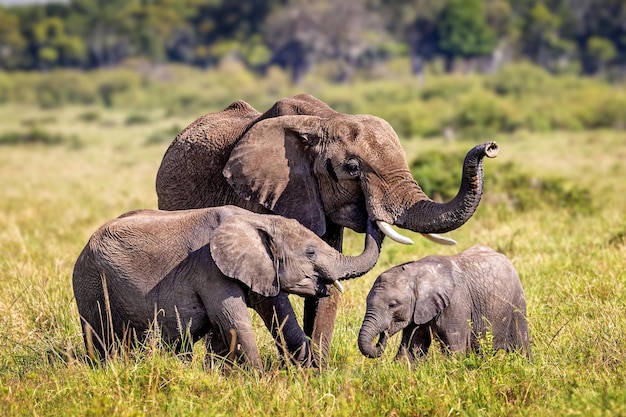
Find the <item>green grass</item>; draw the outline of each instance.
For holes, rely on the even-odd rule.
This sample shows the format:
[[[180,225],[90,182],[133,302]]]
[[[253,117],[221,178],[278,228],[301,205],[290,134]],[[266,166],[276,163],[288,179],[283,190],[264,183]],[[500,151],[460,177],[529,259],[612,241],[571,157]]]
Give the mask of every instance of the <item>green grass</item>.
[[[71,271],[75,260],[90,234],[106,220],[137,207],[157,207],[153,180],[169,140],[154,140],[174,126],[185,126],[199,114],[182,117],[158,112],[140,112],[145,123],[127,123],[136,113],[84,107],[64,107],[53,110],[5,106],[0,109],[0,134],[30,130],[33,125],[62,141],[54,145],[38,143],[0,146],[0,415],[246,415],[395,416],[418,415],[572,415],[626,415],[626,217],[626,133],[601,130],[543,134],[521,132],[495,138],[502,147],[498,159],[485,161],[487,184],[484,199],[475,216],[463,227],[449,234],[459,242],[457,247],[438,246],[410,233],[416,244],[408,247],[386,240],[378,266],[363,278],[347,282],[336,325],[329,367],[321,372],[276,366],[277,356],[268,333],[255,317],[259,346],[267,369],[263,376],[237,371],[228,376],[216,369],[205,369],[202,359],[203,348],[197,345],[193,361],[184,363],[161,349],[148,348],[117,359],[100,368],[87,364],[71,288]],[[426,360],[412,366],[394,361],[396,336],[381,359],[371,361],[360,354],[355,341],[363,315],[365,297],[377,274],[393,265],[432,253],[451,254],[480,242],[507,253],[518,268],[527,296],[534,361],[502,353],[447,357],[433,349]],[[587,211],[548,202],[522,210],[509,205],[507,190],[496,178],[510,177],[513,168],[533,183],[556,177],[565,189],[588,191],[592,205]],[[462,153],[481,140],[448,144],[441,138],[415,139],[404,143],[409,161],[424,152]],[[346,240],[349,252],[359,252],[363,238],[349,232]]]

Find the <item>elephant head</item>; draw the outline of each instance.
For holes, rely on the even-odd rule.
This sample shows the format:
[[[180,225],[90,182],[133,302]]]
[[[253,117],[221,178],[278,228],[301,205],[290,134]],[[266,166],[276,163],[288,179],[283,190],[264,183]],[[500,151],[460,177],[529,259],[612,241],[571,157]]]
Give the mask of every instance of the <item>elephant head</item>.
[[[275,297],[281,291],[302,296],[324,297],[330,295],[328,285],[333,284],[339,291],[343,292],[343,286],[338,281],[363,275],[373,268],[378,258],[383,236],[371,223],[368,229],[363,252],[357,256],[346,256],[330,246],[319,237],[295,220],[275,215],[250,215],[229,216],[213,234],[210,244],[211,256],[224,275],[241,281],[252,291],[265,297]]]
[[[361,352],[369,358],[377,358],[383,354],[388,337],[410,326],[421,325],[429,322],[439,314],[449,305],[456,286],[454,280],[446,278],[447,274],[438,270],[450,268],[442,264],[412,262],[397,266],[381,274],[376,280],[368,295],[366,313],[358,338],[358,345]]]
[[[302,95],[280,101],[253,123],[233,148],[223,171],[226,180],[239,196],[284,216],[296,219],[322,237],[327,230],[327,221],[360,232],[365,231],[368,220],[375,221],[384,233],[403,244],[411,241],[395,232],[390,225],[426,234],[444,233],[459,227],[473,215],[481,198],[483,183],[482,161],[484,157],[496,157],[498,150],[496,142],[488,142],[471,149],[465,159],[460,188],[455,198],[446,203],[437,203],[426,196],[412,176],[405,159],[405,155],[397,135],[391,126],[381,118],[368,115],[349,115],[337,112],[324,103],[309,95]],[[444,239],[439,239],[440,243],[450,243]]]

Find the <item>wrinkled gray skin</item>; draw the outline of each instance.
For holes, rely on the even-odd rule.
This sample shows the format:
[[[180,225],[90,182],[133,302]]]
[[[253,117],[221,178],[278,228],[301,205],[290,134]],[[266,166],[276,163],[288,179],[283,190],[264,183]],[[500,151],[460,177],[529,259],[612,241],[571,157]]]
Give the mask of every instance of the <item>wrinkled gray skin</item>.
[[[273,215],[256,214],[234,206],[178,211],[139,210],[127,213],[105,224],[94,233],[75,263],[72,282],[88,353],[91,340],[101,359],[107,359],[117,342],[133,344],[134,339],[142,341],[156,318],[162,339],[179,352],[189,353],[195,341],[210,333],[208,348],[221,356],[229,357],[258,369],[262,367],[247,307],[256,308],[259,300],[289,293],[311,297],[324,297],[330,294],[328,286],[337,280],[356,277],[369,271],[377,262],[382,236],[374,227],[369,227],[363,254],[356,256],[344,256],[295,220]],[[295,335],[290,334],[292,321],[285,323],[286,338],[293,344],[287,348],[296,355],[292,359],[306,363],[310,358],[306,339],[297,330]],[[103,288],[103,277],[107,289],[108,299]]]
[[[458,195],[448,203],[436,203],[426,196],[412,176],[396,133],[385,120],[369,115],[349,115],[337,112],[321,101],[307,94],[282,99],[262,115],[245,101],[236,101],[222,111],[205,115],[194,121],[177,136],[164,155],[156,180],[159,209],[175,210],[232,204],[262,213],[274,213],[298,220],[336,249],[341,250],[343,227],[364,233],[368,221],[381,221],[420,233],[443,233],[462,226],[473,214],[479,203],[483,187],[482,159],[497,156],[498,147],[493,141],[471,149],[464,162],[462,179]],[[331,296],[320,300],[314,298],[305,300],[304,331],[316,344],[322,359],[328,356],[339,294],[334,291]],[[258,310],[268,324],[275,311],[280,321],[295,315],[289,303],[279,299],[266,301]]]
[[[450,352],[465,352],[469,349],[479,349],[480,340],[488,330],[492,332],[494,349],[518,350],[530,354],[525,295],[517,272],[507,257],[484,246],[475,246],[455,256],[431,256],[391,268],[377,278],[367,298],[367,309],[358,339],[359,348],[364,355],[371,358],[380,357],[384,351],[387,339],[402,329],[403,333],[397,357],[413,360],[426,354],[432,341],[430,336],[435,335]]]

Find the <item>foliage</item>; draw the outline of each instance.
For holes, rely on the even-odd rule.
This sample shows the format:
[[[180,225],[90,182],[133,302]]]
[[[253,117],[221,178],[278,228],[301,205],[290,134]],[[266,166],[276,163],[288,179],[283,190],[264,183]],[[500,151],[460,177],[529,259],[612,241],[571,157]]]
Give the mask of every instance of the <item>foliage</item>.
[[[487,24],[481,0],[448,0],[442,12],[441,17],[437,24],[439,50],[451,61],[454,57],[470,58],[488,55],[495,47],[496,39],[492,29]]]
[[[499,167],[498,171],[486,176],[485,187],[494,205],[515,212],[522,212],[534,210],[546,210],[562,208],[574,214],[589,215],[594,213],[594,205],[590,190],[586,187],[581,186],[561,176],[551,176],[539,177],[522,168],[520,163],[507,162]],[[440,201],[450,201],[457,193],[461,176],[461,168],[466,153],[434,150],[421,154],[410,163],[410,167],[413,177],[419,179],[419,183],[425,193]]]
[[[101,367],[87,363],[71,286],[72,267],[89,236],[100,224],[130,209],[156,207],[153,178],[170,139],[145,147],[146,138],[187,124],[200,114],[168,114],[162,109],[148,113],[151,123],[126,126],[125,121],[139,109],[76,105],[44,110],[36,106],[3,106],[0,112],[0,135],[38,124],[66,138],[76,134],[83,147],[14,145],[0,149],[0,253],[0,341],[0,414],[8,416],[27,415],[234,415],[359,415],[368,416],[391,415],[626,415],[626,321],[625,230],[625,142],[623,131],[587,131],[572,133],[517,133],[498,138],[501,149],[499,157],[485,162],[486,190],[477,212],[466,225],[450,233],[460,244],[456,247],[438,246],[414,234],[415,245],[407,246],[385,240],[376,269],[362,278],[345,282],[346,292],[340,304],[329,367],[319,372],[279,366],[275,346],[257,316],[254,322],[266,372],[260,376],[237,370],[228,376],[203,364],[204,347],[197,343],[192,361],[182,361],[156,345],[118,358]],[[526,293],[534,359],[529,361],[519,355],[490,352],[449,357],[432,348],[426,359],[414,364],[393,361],[398,335],[391,338],[385,355],[376,361],[362,357],[355,341],[364,313],[366,295],[376,276],[393,265],[434,253],[452,254],[480,242],[505,252],[517,267]],[[461,172],[448,173],[460,169],[462,157],[475,141],[403,140],[409,162],[428,154],[437,162],[413,172],[424,187],[427,178],[444,178],[440,188],[454,190]],[[534,198],[536,205],[505,207],[501,194],[518,195],[517,187]],[[591,214],[553,203],[556,199],[583,205],[585,192],[593,201]],[[345,243],[347,251],[358,254],[363,236],[347,232]],[[251,102],[261,109],[281,95],[251,94]],[[435,195],[439,185],[429,185],[429,195]],[[293,297],[299,313],[303,301]],[[540,182],[548,184],[542,192],[536,188]],[[373,104],[353,103],[354,108]],[[568,190],[576,191],[567,201]]]
[[[69,138],[62,134],[52,133],[35,126],[27,131],[7,131],[0,134],[0,145],[27,145],[29,144],[56,145],[64,143],[76,143],[76,138],[70,136]]]
[[[122,68],[85,72],[73,70],[56,70],[43,73],[0,72],[0,103],[23,104],[58,109],[66,105],[84,104],[131,110],[135,114],[144,114],[157,109],[165,109],[168,114],[194,117],[226,107],[235,99],[244,99],[260,109],[269,108],[277,98],[305,92],[313,93],[339,111],[350,113],[369,113],[387,119],[402,138],[442,136],[447,130],[460,139],[523,131],[546,132],[557,130],[578,131],[586,129],[626,129],[626,91],[601,81],[564,75],[556,76],[528,63],[507,66],[500,72],[490,75],[446,75],[428,74],[422,83],[407,72],[382,77],[360,74],[349,84],[323,82],[323,78],[312,72],[298,86],[291,83],[289,74],[273,66],[264,77],[257,76],[237,60],[226,60],[216,69],[201,70],[183,66],[153,65],[144,61],[129,62]]]
[[[222,0],[153,0],[149,1],[97,0],[76,0],[65,2],[47,2],[26,6],[0,7],[0,70],[78,68],[89,69],[118,66],[130,59],[143,58],[155,63],[167,62],[214,68],[224,59],[236,58],[258,74],[262,74],[271,66],[279,66],[297,82],[318,66],[328,67],[328,79],[349,82],[358,70],[369,70],[397,56],[407,57],[407,69],[422,75],[425,65],[444,58],[447,70],[496,69],[514,59],[527,59],[555,73],[578,71],[589,74],[623,73],[626,62],[626,30],[622,23],[626,18],[626,7],[622,0],[538,0],[526,1],[504,0],[449,0],[433,1],[427,0],[353,1],[336,4],[327,0],[259,0],[241,3]],[[457,60],[464,65],[455,66]]]

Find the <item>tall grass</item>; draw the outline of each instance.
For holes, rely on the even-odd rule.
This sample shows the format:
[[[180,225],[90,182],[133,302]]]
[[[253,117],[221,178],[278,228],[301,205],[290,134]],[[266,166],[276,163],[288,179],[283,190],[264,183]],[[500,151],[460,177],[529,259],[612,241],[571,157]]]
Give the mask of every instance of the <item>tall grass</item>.
[[[72,265],[91,233],[105,221],[130,209],[157,207],[153,179],[169,141],[158,136],[175,126],[184,126],[201,113],[178,115],[154,109],[140,113],[97,106],[42,109],[25,105],[0,108],[0,135],[35,124],[50,134],[69,139],[53,145],[37,143],[0,146],[0,158],[0,414],[5,415],[310,415],[339,416],[362,415],[626,415],[626,404],[626,232],[626,139],[624,132],[607,130],[570,133],[518,133],[496,137],[501,148],[498,159],[485,161],[486,188],[483,202],[474,217],[463,227],[450,233],[460,244],[456,247],[441,247],[412,235],[417,244],[408,247],[386,240],[376,269],[360,279],[348,281],[338,314],[329,367],[321,371],[279,366],[273,342],[257,317],[253,319],[266,372],[261,376],[241,370],[227,375],[203,364],[204,347],[196,345],[193,360],[186,362],[155,346],[123,355],[101,367],[88,365],[71,288]],[[393,265],[433,253],[452,254],[480,242],[506,253],[517,267],[525,287],[534,359],[530,362],[521,356],[494,352],[447,357],[433,348],[425,360],[411,365],[393,360],[395,337],[380,360],[369,360],[360,354],[355,341],[364,312],[364,299],[377,274]],[[434,167],[422,162],[417,174],[447,179],[449,170],[457,171],[443,187],[460,174],[460,157],[478,141],[448,142],[441,138],[415,139],[403,142],[410,162],[419,160],[420,155],[455,156],[450,161]],[[579,206],[580,199],[562,205],[555,199],[569,194],[589,195],[590,201]],[[360,251],[362,237],[348,232],[346,242],[348,252]],[[528,202],[525,206],[514,203],[521,194]],[[301,299],[292,298],[300,312]],[[265,104],[252,101],[259,109]]]

